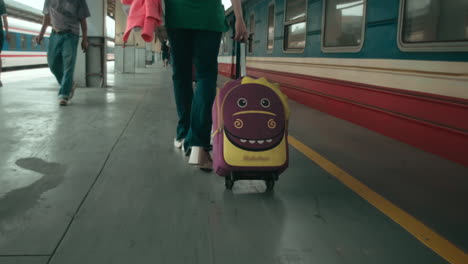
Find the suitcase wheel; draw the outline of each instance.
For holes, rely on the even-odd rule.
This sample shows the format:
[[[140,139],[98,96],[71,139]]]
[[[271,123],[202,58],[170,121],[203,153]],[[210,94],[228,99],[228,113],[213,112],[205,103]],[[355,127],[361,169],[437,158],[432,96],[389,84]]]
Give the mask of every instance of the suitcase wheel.
[[[275,184],[275,180],[271,179],[270,180],[266,180],[265,183],[266,183],[267,191],[273,191]]]
[[[261,179],[265,180],[266,188],[267,191],[269,192],[273,191],[275,184],[275,183],[278,179],[279,178],[277,173],[273,173],[269,175],[264,175],[260,178],[256,177],[251,178],[254,179]],[[234,185],[235,181],[241,179],[251,179],[249,178],[240,178],[236,177],[235,173],[231,171],[231,174],[225,177],[225,188],[228,190],[232,190]]]
[[[230,175],[226,176],[225,179],[225,186],[227,190],[232,190],[233,188],[234,183],[236,179],[235,176],[234,172],[231,172]]]
[[[227,190],[231,190],[233,189],[234,181],[230,179],[227,176],[225,179],[225,186]]]

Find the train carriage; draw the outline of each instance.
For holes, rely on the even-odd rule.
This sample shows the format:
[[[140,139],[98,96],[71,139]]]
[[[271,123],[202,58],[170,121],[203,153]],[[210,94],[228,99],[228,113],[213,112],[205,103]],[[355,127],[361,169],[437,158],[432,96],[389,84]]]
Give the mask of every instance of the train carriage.
[[[292,99],[314,108],[466,165],[468,161],[466,153],[468,138],[468,58],[468,1],[463,0],[285,0],[244,0],[244,17],[250,36],[247,47],[247,74],[254,76],[264,76],[280,84],[284,92]],[[232,78],[238,76],[237,57],[239,47],[232,40],[234,28],[234,15],[231,8],[227,13],[227,18],[232,27],[223,37],[219,55],[219,73]]]
[[[9,27],[8,41],[5,35],[3,50],[0,56],[3,63],[3,69],[8,70],[23,68],[38,67],[47,65],[47,49],[51,32],[51,27],[48,28],[41,44],[37,46],[33,39],[39,34],[41,28],[40,24],[27,21],[20,19],[8,17]],[[107,58],[109,61],[114,60],[114,49],[115,45],[113,40],[115,35],[114,31],[108,26],[107,35]],[[112,23],[110,22],[108,18],[108,23]]]
[[[38,35],[41,28],[40,24],[30,22],[14,18],[9,18],[9,27],[8,40],[4,39],[4,45],[1,57],[3,61],[3,69],[33,66],[47,65],[46,52],[51,31],[50,28],[45,34],[43,42],[38,46],[34,41],[34,37]]]

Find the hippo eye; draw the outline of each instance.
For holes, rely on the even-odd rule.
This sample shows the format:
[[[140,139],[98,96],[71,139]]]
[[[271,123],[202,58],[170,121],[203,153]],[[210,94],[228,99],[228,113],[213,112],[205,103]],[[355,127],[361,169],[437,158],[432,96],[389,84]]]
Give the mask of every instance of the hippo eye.
[[[238,106],[242,108],[245,108],[247,105],[247,100],[244,98],[240,98],[237,102]]]
[[[270,107],[270,101],[268,99],[264,98],[262,100],[261,98],[261,103],[262,107],[266,108]]]

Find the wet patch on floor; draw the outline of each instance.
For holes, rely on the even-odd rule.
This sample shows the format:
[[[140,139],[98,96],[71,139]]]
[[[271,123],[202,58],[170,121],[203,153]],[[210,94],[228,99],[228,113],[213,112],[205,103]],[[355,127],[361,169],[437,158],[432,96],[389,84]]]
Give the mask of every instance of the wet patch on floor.
[[[41,178],[29,185],[21,188],[10,191],[0,198],[0,223],[9,218],[22,214],[31,208],[32,208],[39,202],[42,195],[46,192],[57,187],[63,180],[66,171],[66,167],[58,163],[48,162],[38,158],[31,157],[17,160],[16,165],[23,169],[33,171],[42,174]]]

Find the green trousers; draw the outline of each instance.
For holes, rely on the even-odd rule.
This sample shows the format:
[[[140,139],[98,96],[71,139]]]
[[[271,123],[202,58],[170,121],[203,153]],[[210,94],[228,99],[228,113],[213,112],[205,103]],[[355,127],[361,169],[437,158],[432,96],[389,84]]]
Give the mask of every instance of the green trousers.
[[[48,64],[51,71],[54,75],[60,85],[59,97],[68,99],[73,85],[73,77],[77,54],[77,48],[79,40],[79,36],[71,33],[66,33],[60,34],[56,33],[52,33],[50,37],[47,54]]]
[[[211,111],[216,92],[218,69],[217,57],[219,50],[221,38],[221,32],[184,29],[180,29],[168,28],[168,34],[170,43],[172,60],[174,92],[179,120],[177,127],[177,139],[185,139],[184,145],[186,149],[192,146],[198,146],[208,148],[210,144],[211,129],[212,123]],[[195,67],[195,71],[197,83],[195,91],[193,90],[192,81],[192,63]]]

